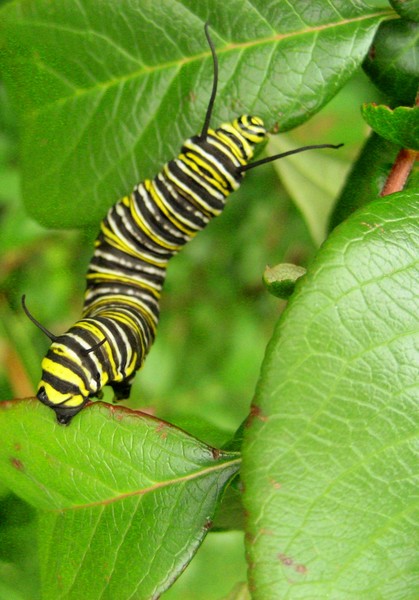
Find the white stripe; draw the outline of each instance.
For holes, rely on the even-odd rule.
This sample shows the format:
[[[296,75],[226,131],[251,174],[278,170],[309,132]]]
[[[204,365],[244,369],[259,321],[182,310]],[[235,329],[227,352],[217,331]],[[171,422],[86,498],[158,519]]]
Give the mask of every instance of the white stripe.
[[[111,251],[107,252],[104,251],[99,248],[97,248],[94,253],[94,257],[102,258],[111,262],[114,262],[116,265],[132,269],[139,272],[146,272],[147,274],[154,275],[159,277],[164,275],[166,271],[166,261],[163,267],[159,267],[151,265],[148,263],[144,264],[139,262],[139,259],[128,260],[124,258],[114,255]],[[94,270],[96,273],[97,267],[95,264]],[[128,258],[130,255],[125,254]]]

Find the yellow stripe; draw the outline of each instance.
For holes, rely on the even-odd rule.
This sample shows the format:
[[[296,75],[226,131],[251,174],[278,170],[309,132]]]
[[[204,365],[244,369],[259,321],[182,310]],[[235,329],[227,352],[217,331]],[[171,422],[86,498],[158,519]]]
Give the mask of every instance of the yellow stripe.
[[[138,360],[138,355],[134,350],[133,354],[132,359],[127,368],[126,367],[127,376],[131,375],[136,369],[136,364]],[[142,355],[143,359],[142,362],[144,362],[145,355],[147,354],[148,348],[144,348],[143,351]]]
[[[142,311],[144,304],[139,300],[136,304],[133,300],[132,302],[127,295],[119,295],[117,294],[113,295],[109,294],[101,298],[93,301],[88,307],[89,313],[94,308],[102,306],[108,307],[110,302],[115,303],[126,305],[129,310],[132,307],[136,311]]]
[[[208,142],[214,145],[227,156],[231,159],[231,155],[237,159],[240,164],[246,164],[246,160],[243,156],[242,152],[234,142],[233,140],[221,132],[209,128],[208,136],[212,138]],[[220,128],[224,128],[231,132],[234,136],[238,134],[238,130],[229,123],[225,123],[220,126]],[[245,139],[243,145],[249,147]],[[213,142],[219,141],[220,145]],[[240,134],[239,138],[243,138]]]
[[[41,381],[38,387],[38,390],[43,387],[48,399],[51,403],[56,405],[60,404],[63,406],[73,407],[77,407],[84,404],[85,398],[80,394],[70,396],[57,391],[52,385],[42,380]],[[64,404],[61,403],[67,398],[68,398]]]
[[[104,317],[108,317],[114,320],[118,320],[122,323],[128,325],[139,333],[142,338],[143,334],[142,330],[138,327],[135,318],[131,317],[120,311],[114,310],[105,310],[101,311],[100,315]],[[137,309],[141,314],[145,321],[149,324],[150,328],[154,333],[156,332],[157,324],[151,314],[146,311],[142,311],[137,308]]]
[[[171,251],[175,251],[179,250],[181,246],[171,244],[157,236],[155,234],[151,228],[146,223],[141,215],[136,210],[134,195],[132,195],[130,205],[130,213],[133,219],[139,228],[145,233],[147,237],[151,239],[159,246],[163,248]],[[147,192],[146,183],[150,183],[150,180],[145,180],[142,185]],[[139,195],[140,200],[142,195]]]
[[[253,149],[244,136],[236,129],[230,127],[226,127],[226,131],[231,131],[240,141],[243,147],[244,153],[246,154],[245,158],[243,155],[243,151],[226,135],[222,131],[218,131],[216,134],[219,140],[228,145],[232,153],[241,163],[246,164],[253,155]]]
[[[227,157],[234,163],[235,158],[240,165],[248,164],[238,149],[236,147],[236,152],[230,150],[230,148],[226,148],[225,144],[217,133],[217,136],[210,139],[209,143],[216,148],[223,154]],[[225,140],[231,143],[231,139]]]
[[[140,258],[141,254],[133,249],[127,244],[115,233],[109,228],[105,225],[105,221],[102,221],[101,226],[101,230],[109,244],[117,249],[122,251],[136,258]],[[100,241],[98,241],[98,246],[100,246]]]
[[[79,389],[82,395],[86,397],[89,393],[82,380],[74,371],[67,367],[46,357],[42,360],[42,369],[56,377],[73,385]]]
[[[89,380],[91,376],[89,370],[85,368],[82,361],[81,361],[79,356],[75,350],[72,350],[65,344],[57,342],[54,342],[51,347],[52,352],[53,351],[54,355],[64,357],[71,361],[75,364],[80,367],[87,380]]]

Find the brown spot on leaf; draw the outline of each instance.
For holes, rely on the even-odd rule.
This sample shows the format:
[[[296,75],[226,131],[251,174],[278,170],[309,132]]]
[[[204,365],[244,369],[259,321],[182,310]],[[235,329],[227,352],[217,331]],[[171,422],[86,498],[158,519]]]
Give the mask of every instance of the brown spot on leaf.
[[[250,427],[254,419],[257,419],[265,423],[268,419],[268,417],[264,416],[260,407],[254,404],[251,405],[250,413],[246,421],[245,427]]]
[[[14,447],[16,451],[20,451],[22,447],[20,443],[18,442],[17,441],[14,445]]]
[[[246,532],[245,535],[245,540],[247,544],[252,545],[254,541],[255,537],[252,533],[248,532]]]
[[[191,103],[195,103],[197,98],[197,97],[196,93],[192,90],[191,89],[187,95],[187,101]]]
[[[13,467],[14,468],[20,471],[22,471],[24,470],[24,466],[22,462],[22,461],[15,457],[11,457],[10,460],[11,463]]]
[[[288,566],[292,566],[293,564],[293,559],[290,557],[282,553],[279,553],[278,556],[279,559],[283,565]]]
[[[373,61],[375,59],[376,53],[376,49],[374,45],[371,45],[370,49],[369,50],[368,55],[371,61]]]
[[[158,436],[162,439],[166,439],[167,438],[166,423],[165,423],[162,421],[160,421],[157,426],[156,429],[156,433],[160,435]]]
[[[287,555],[283,553],[279,553],[278,556],[279,559],[283,565],[288,567],[292,567],[294,571],[298,573],[303,574],[307,573],[308,570],[306,566],[302,564],[296,563],[292,557]]]
[[[125,415],[124,414],[120,409],[121,407],[113,405],[109,405],[109,409],[112,415],[117,421],[121,421],[123,420]]]
[[[207,520],[204,524],[204,530],[208,531],[209,530],[211,529],[213,525],[213,521],[211,519],[207,519]]]
[[[296,564],[295,567],[296,572],[304,574],[307,573],[308,570],[306,566],[302,564]]]
[[[221,454],[220,450],[219,450],[215,448],[211,448],[212,455],[214,460],[218,460]]]
[[[254,534],[249,531],[246,531],[244,537],[246,543],[250,545],[253,544],[255,538]]]

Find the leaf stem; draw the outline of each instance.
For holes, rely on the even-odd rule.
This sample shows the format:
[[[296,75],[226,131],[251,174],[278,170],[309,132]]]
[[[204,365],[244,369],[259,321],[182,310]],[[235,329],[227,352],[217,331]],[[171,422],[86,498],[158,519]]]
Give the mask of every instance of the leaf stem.
[[[415,162],[419,156],[418,152],[411,150],[402,148],[399,152],[388,176],[380,195],[385,196],[402,190],[412,169]]]
[[[412,169],[415,162],[419,157],[419,153],[413,150],[402,148],[399,152],[381,192],[380,196],[385,196],[402,190]],[[419,106],[419,88],[415,100],[415,106]]]

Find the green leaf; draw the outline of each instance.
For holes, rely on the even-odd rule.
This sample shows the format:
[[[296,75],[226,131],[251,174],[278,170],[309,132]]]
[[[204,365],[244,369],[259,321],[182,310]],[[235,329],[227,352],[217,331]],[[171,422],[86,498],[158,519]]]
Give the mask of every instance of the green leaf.
[[[376,35],[368,56],[363,64],[364,69],[378,88],[388,97],[392,100],[393,104],[409,106],[414,104],[418,89],[419,73],[419,46],[418,42],[419,32],[419,24],[400,19],[382,23]]]
[[[419,192],[401,192],[378,200],[360,210],[332,233],[291,299],[277,327],[266,356],[243,446],[244,505],[247,512],[247,553],[249,558],[252,598],[288,598],[391,599],[419,597],[416,551],[419,514],[417,500],[418,393],[419,317],[417,308],[419,272]]]
[[[24,201],[29,212],[43,224],[55,227],[71,227],[98,223],[109,207],[138,181],[154,175],[166,161],[178,153],[181,141],[201,129],[212,82],[212,64],[203,29],[204,22],[209,20],[220,63],[219,92],[213,117],[214,125],[246,111],[260,115],[270,128],[280,120],[281,132],[302,123],[337,93],[364,58],[379,22],[389,14],[388,9],[374,9],[357,0],[315,0],[295,5],[284,0],[251,0],[245,10],[237,10],[237,5],[218,0],[209,3],[167,0],[162,8],[159,3],[105,0],[98,4],[89,0],[51,2],[47,0],[21,1],[6,4],[1,13],[0,37],[3,41],[1,67],[21,120]]]
[[[382,137],[404,148],[415,150],[419,150],[419,106],[415,107],[398,107],[393,110],[384,105],[364,104],[362,108],[362,116],[372,129]]]
[[[342,187],[349,169],[349,165],[340,160],[336,155],[334,150],[313,150],[304,154],[287,157],[274,163],[275,168],[279,174],[282,182],[300,210],[304,218],[315,244],[320,245],[326,236],[327,225],[337,194]],[[283,136],[271,140],[269,147],[269,153],[274,154],[294,149],[297,145]]]
[[[216,451],[169,424],[143,414],[98,403],[88,406],[69,429],[56,425],[50,410],[36,401],[14,401],[0,404],[0,478],[16,493],[39,509],[40,557],[44,599],[69,598],[98,599],[155,598],[170,585],[190,560],[207,532],[225,485],[237,471],[240,462],[237,453]],[[95,575],[92,579],[92,563]]]

